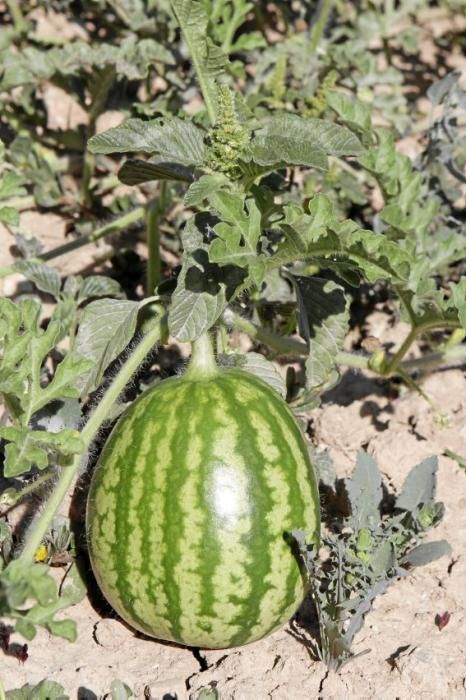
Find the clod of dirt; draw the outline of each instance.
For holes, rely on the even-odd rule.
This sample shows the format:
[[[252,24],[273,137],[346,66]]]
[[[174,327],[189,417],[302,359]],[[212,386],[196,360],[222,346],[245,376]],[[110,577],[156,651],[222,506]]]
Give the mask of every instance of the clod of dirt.
[[[128,636],[128,630],[116,619],[107,618],[99,621],[94,627],[94,631],[93,636],[96,643],[103,647],[110,649],[114,649],[126,641]]]

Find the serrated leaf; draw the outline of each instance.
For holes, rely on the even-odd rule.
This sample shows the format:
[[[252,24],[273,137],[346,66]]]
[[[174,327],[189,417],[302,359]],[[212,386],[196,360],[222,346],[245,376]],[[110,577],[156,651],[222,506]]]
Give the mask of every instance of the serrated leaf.
[[[255,136],[251,141],[250,146],[253,162],[258,165],[264,167],[269,168],[290,165],[297,165],[315,168],[324,171],[328,169],[328,160],[325,152],[317,143],[313,142],[303,143],[298,137],[284,135],[286,132],[282,134]]]
[[[134,336],[140,304],[136,302],[124,300],[104,299],[89,303],[84,310],[76,338],[75,349],[81,355],[94,363],[93,368],[81,383],[81,390],[88,393],[93,390],[99,385],[108,366],[126,347]]]
[[[220,191],[211,195],[209,199],[221,218],[221,222],[215,225],[214,229],[217,237],[209,246],[209,259],[213,262],[222,265],[234,265],[247,268],[248,274],[258,287],[262,283],[265,269],[265,258],[258,255],[258,245],[261,233],[261,213],[253,198],[245,200],[244,195]]]
[[[173,295],[168,320],[170,333],[182,342],[195,340],[215,323],[238,288],[244,281],[246,274],[239,266],[227,265],[222,267],[208,260],[208,247],[201,232],[197,227],[195,218],[189,220],[183,232],[184,261],[182,269],[178,277],[176,289]],[[206,222],[206,229],[212,233],[212,226]]]
[[[42,49],[30,46],[25,47],[20,53],[12,48],[2,52],[2,73],[0,85],[3,90],[8,90],[21,85],[34,85],[43,80],[50,80],[54,75],[69,76],[76,76],[86,72],[103,72],[110,67],[115,70],[117,76],[129,80],[140,80],[147,76],[150,66],[155,62],[174,63],[173,55],[162,45],[152,39],[143,39],[133,35],[123,39],[119,45],[99,42],[93,46],[84,41],[69,42],[61,47]]]
[[[15,264],[16,269],[28,279],[35,284],[39,290],[50,294],[56,298],[59,296],[61,287],[61,279],[59,273],[53,268],[41,263],[30,260],[22,260]]]
[[[214,44],[210,38],[208,29],[209,19],[204,3],[197,0],[171,0],[171,5],[190,52],[190,57],[195,67],[196,77],[199,82],[211,123],[215,123],[217,114],[217,83],[225,71],[227,59],[219,47]]]
[[[78,303],[93,297],[122,297],[123,293],[120,284],[115,280],[111,278],[98,275],[93,275],[85,278],[79,288],[77,299]]]
[[[260,165],[269,166],[274,164],[295,165],[301,165],[326,170],[328,165],[327,155],[361,155],[364,150],[358,138],[348,129],[328,121],[319,119],[306,119],[293,114],[284,113],[274,115],[266,126],[256,132],[250,143],[250,147],[253,161]]]
[[[345,486],[351,507],[351,516],[347,522],[356,532],[364,528],[371,530],[379,523],[380,519],[379,507],[383,497],[381,476],[376,463],[367,453],[361,451],[358,455],[356,465],[350,478],[345,480]]]
[[[267,269],[293,262],[298,258],[314,259],[321,268],[334,270],[346,280],[349,272],[353,271],[371,282],[383,279],[406,283],[415,260],[414,255],[401,245],[372,230],[362,230],[353,220],[337,221],[332,203],[326,195],[319,194],[309,204],[310,214],[306,214],[296,207],[285,208],[286,219],[279,225],[285,234],[285,238],[277,247],[277,252],[268,259]]]
[[[191,184],[184,197],[184,204],[188,207],[193,207],[200,204],[210,195],[218,190],[227,181],[223,174],[214,173],[214,174],[203,175],[197,180]]]
[[[370,105],[359,100],[353,95],[348,95],[342,92],[330,91],[327,96],[327,103],[349,127],[365,132],[371,131],[371,110]]]
[[[39,402],[41,407],[55,400],[65,398],[78,398],[81,392],[80,388],[86,380],[94,367],[94,361],[86,358],[74,351],[70,351],[65,356],[63,360],[58,364],[51,382],[44,388],[40,392],[36,400],[36,407]]]
[[[187,166],[201,165],[204,159],[205,147],[203,140],[203,132],[191,122],[185,121],[178,118],[172,118],[169,120],[157,119],[149,121],[145,121],[138,119],[130,119],[120,126],[110,129],[91,138],[88,143],[88,148],[92,153],[103,154],[137,152],[160,155],[163,159]]]
[[[166,180],[192,183],[194,176],[193,169],[178,163],[160,161],[160,162],[137,160],[127,160],[123,165],[118,174],[119,179],[123,184],[130,185],[135,185],[155,180],[157,181]]]
[[[438,461],[437,457],[433,456],[424,460],[412,468],[405,480],[401,492],[396,501],[396,508],[413,513],[422,505],[433,503],[436,491],[436,475],[438,467]]]
[[[220,316],[227,304],[223,285],[219,285],[217,293],[211,293],[204,288],[202,282],[202,272],[197,278],[192,287],[188,280],[189,272],[201,268],[193,267],[180,274],[175,292],[172,298],[172,305],[169,312],[169,322],[170,334],[176,337],[181,342],[193,341],[210,328]]]
[[[32,438],[36,440],[43,439],[47,447],[57,451],[60,455],[69,456],[82,453],[84,451],[85,445],[79,432],[71,428],[64,428],[57,432],[35,431],[30,432]]]
[[[0,222],[1,222],[9,226],[18,226],[19,224],[20,218],[18,210],[16,208],[9,206],[0,207]]]
[[[298,320],[300,335],[308,342],[309,354],[306,360],[306,385],[309,391],[320,393],[335,382],[338,376],[338,372],[336,368],[336,357],[342,348],[344,339],[348,331],[349,317],[349,301],[345,294],[344,289],[332,281],[314,277],[309,278],[294,276],[290,276],[295,286],[298,303]]]
[[[447,541],[443,540],[431,542],[421,544],[411,550],[399,561],[402,566],[407,566],[414,567],[428,564],[444,556],[448,556],[451,552],[451,548]]]
[[[50,575],[48,567],[40,564],[26,565],[20,561],[12,561],[2,575],[5,577],[7,599],[12,611],[20,607],[21,613],[21,623],[32,631],[37,625],[45,628],[51,633],[70,641],[75,641],[77,637],[76,623],[71,620],[56,620],[55,615],[67,607],[81,601],[87,591],[74,564],[68,575],[72,578],[67,582],[65,581],[62,591],[58,594],[56,583]],[[23,583],[18,590],[17,595],[9,595],[12,585],[17,585],[18,581]],[[36,601],[29,609],[24,606],[32,601]],[[27,585],[23,582],[26,575]]]
[[[0,299],[0,326],[4,325],[3,334],[0,338],[2,349],[2,366],[0,370],[0,391],[9,397],[9,407],[18,423],[22,422],[24,413],[28,416],[27,422],[34,413],[53,400],[77,396],[76,379],[90,368],[89,362],[70,352],[58,366],[54,377],[48,386],[43,387],[42,369],[45,358],[63,336],[63,324],[55,319],[53,315],[45,331],[39,327],[40,305],[31,299],[22,299],[17,305],[4,299]]]
[[[49,432],[45,430],[32,430],[27,427],[3,426],[0,430],[0,437],[8,442],[5,448],[4,472],[6,477],[10,478],[29,471],[33,465],[40,469],[45,469],[49,464],[51,454],[57,454],[60,458],[82,453],[84,449],[84,444],[79,432],[70,428],[64,428],[57,432]]]
[[[24,433],[17,442],[9,442],[5,448],[4,474],[6,478],[11,478],[23,473],[28,472],[33,465],[40,469],[45,469],[48,465],[48,456],[46,450],[36,444],[28,433]],[[8,440],[13,439],[11,435],[8,437],[3,427],[0,431],[0,436]]]
[[[216,357],[219,365],[226,367],[239,367],[253,374],[271,386],[282,398],[286,398],[286,383],[282,376],[274,364],[258,353],[250,352],[245,354],[241,353],[230,353]]]

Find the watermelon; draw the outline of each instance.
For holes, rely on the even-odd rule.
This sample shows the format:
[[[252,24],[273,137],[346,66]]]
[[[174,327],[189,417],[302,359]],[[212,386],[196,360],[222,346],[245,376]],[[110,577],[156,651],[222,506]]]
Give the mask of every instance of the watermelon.
[[[184,376],[161,381],[136,400],[119,419],[104,448],[91,481],[87,512],[88,543],[91,562],[99,587],[116,612],[135,629],[158,639],[201,648],[227,648],[252,642],[279,628],[294,614],[306,594],[307,581],[289,535],[295,528],[309,532],[308,542],[319,543],[319,502],[315,478],[304,438],[288,406],[272,388],[256,376],[235,368],[197,373],[189,370]]]

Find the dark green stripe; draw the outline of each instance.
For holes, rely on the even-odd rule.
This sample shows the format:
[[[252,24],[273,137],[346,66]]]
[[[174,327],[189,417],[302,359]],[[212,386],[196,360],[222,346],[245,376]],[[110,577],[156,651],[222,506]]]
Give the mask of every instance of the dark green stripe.
[[[212,453],[212,442],[208,438],[203,440],[201,475],[199,486],[199,498],[200,506],[207,515],[202,540],[202,551],[200,559],[200,569],[202,573],[203,587],[203,596],[200,611],[201,616],[211,618],[215,615],[213,609],[216,599],[213,577],[215,571],[221,562],[221,557],[213,519],[209,517],[211,505],[209,501],[210,495],[206,487],[210,476],[209,472]],[[212,437],[220,426],[215,420],[212,399],[209,400],[208,389],[204,392],[204,410],[202,415],[204,427],[209,425],[209,433]],[[203,630],[207,633],[211,631],[211,626],[203,624]]]
[[[189,393],[189,398],[181,402],[176,417],[179,429],[175,432],[170,451],[173,456],[173,468],[170,473],[164,500],[162,519],[165,535],[164,539],[172,545],[166,548],[163,560],[163,566],[165,574],[164,580],[165,584],[164,589],[168,603],[167,617],[170,621],[173,638],[181,641],[181,634],[180,617],[184,614],[189,614],[189,611],[182,611],[180,601],[180,583],[175,580],[174,572],[181,555],[179,544],[182,534],[180,518],[179,497],[186,478],[187,472],[185,464],[189,457],[189,448],[190,438],[189,431],[184,427],[189,425],[193,408],[198,406],[198,386],[194,383],[190,385],[186,384],[179,386],[186,388],[185,393]],[[181,586],[186,582],[182,581]]]
[[[128,514],[131,488],[135,477],[133,468],[140,458],[140,453],[144,432],[138,428],[138,411],[144,407],[143,420],[144,431],[151,430],[153,434],[151,441],[152,445],[161,431],[164,423],[155,420],[149,426],[147,422],[148,416],[155,416],[163,411],[155,411],[166,399],[166,393],[159,391],[158,385],[149,393],[144,395],[131,406],[124,419],[130,422],[133,432],[133,439],[129,445],[119,445],[117,441],[112,449],[123,450],[114,468],[120,472],[120,481],[117,496],[116,519],[116,542],[112,550],[112,555],[118,575],[117,588],[121,599],[124,603],[125,612],[135,625],[150,632],[144,619],[139,616],[136,612],[130,588],[130,579],[134,578],[135,572],[132,563],[132,553],[129,538],[132,528],[129,522]],[[141,508],[137,526],[144,532],[148,525],[144,520],[144,512]],[[143,474],[144,481],[150,469],[151,464],[149,459]]]
[[[131,562],[131,552],[129,542],[129,537],[131,530],[128,517],[129,511],[129,494],[134,477],[132,467],[137,461],[141,446],[135,421],[134,413],[139,406],[133,405],[135,410],[127,417],[133,429],[133,440],[126,446],[116,443],[114,449],[122,450],[120,457],[115,466],[120,474],[120,481],[117,496],[116,519],[116,542],[112,550],[115,567],[118,573],[117,589],[124,606],[124,611],[134,623],[142,628],[146,629],[145,621],[136,613],[130,587],[130,580],[135,574]]]
[[[157,610],[157,582],[153,574],[155,570],[155,563],[150,540],[152,521],[160,522],[160,518],[162,510],[161,503],[161,495],[156,492],[155,486],[156,476],[155,459],[159,442],[163,435],[165,423],[160,419],[152,424],[153,433],[144,473],[144,492],[138,515],[138,524],[142,533],[142,550],[145,554],[145,572],[148,576],[149,585],[146,589],[147,602]],[[167,400],[173,392],[162,393],[156,392],[152,397],[147,409],[152,415],[156,415],[156,411],[161,414],[163,409],[168,405]]]
[[[290,493],[288,497],[293,523],[283,523],[283,529],[282,536],[301,524],[304,518],[306,504],[299,488],[298,469],[292,450],[286,439],[279,422],[273,414],[267,408],[269,402],[273,402],[286,421],[287,425],[291,430],[296,440],[296,446],[302,454],[301,445],[303,438],[293,416],[283,410],[284,406],[276,394],[270,395],[270,390],[258,381],[254,381],[256,389],[263,394],[266,400],[262,403],[258,401],[246,403],[246,409],[257,414],[268,424],[275,439],[273,444],[279,451],[279,458],[272,463],[280,470],[286,482],[290,488]],[[283,587],[284,597],[280,610],[270,628],[276,627],[282,618],[285,611],[295,601],[295,587],[299,574],[299,568],[294,566],[290,558],[290,565],[286,582]],[[260,440],[256,438],[258,453],[261,449]],[[307,455],[303,455],[303,459],[307,461]],[[249,382],[244,383],[249,387]]]
[[[261,599],[270,586],[264,580],[270,570],[271,558],[263,543],[268,539],[264,535],[266,524],[263,515],[271,510],[273,503],[266,480],[260,467],[263,462],[263,458],[260,445],[255,430],[249,422],[238,418],[238,407],[241,405],[233,390],[227,377],[223,377],[217,381],[223,395],[223,400],[239,429],[238,444],[238,450],[249,469],[249,489],[250,497],[255,505],[252,514],[252,528],[249,536],[242,536],[242,542],[246,550],[253,552],[253,563],[244,565],[253,588],[247,599],[242,600],[241,612],[230,622],[243,628],[228,641],[231,646],[237,646],[247,641],[250,635],[250,630],[259,622]],[[238,599],[232,590],[231,598],[233,602],[237,603]]]

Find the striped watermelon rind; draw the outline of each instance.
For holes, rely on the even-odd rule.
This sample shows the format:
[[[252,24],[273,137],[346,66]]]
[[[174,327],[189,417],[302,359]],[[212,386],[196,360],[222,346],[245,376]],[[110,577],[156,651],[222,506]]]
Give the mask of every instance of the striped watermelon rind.
[[[295,613],[307,591],[307,580],[289,544],[288,536],[295,528],[309,532],[309,541],[317,544],[319,536],[319,503],[316,482],[305,440],[288,406],[272,388],[255,376],[238,369],[230,369],[197,379],[195,373],[162,381],[137,399],[118,421],[101,454],[89,491],[87,518],[90,559],[99,586],[116,612],[133,627],[155,638],[203,648],[226,648],[253,642],[280,627]]]

